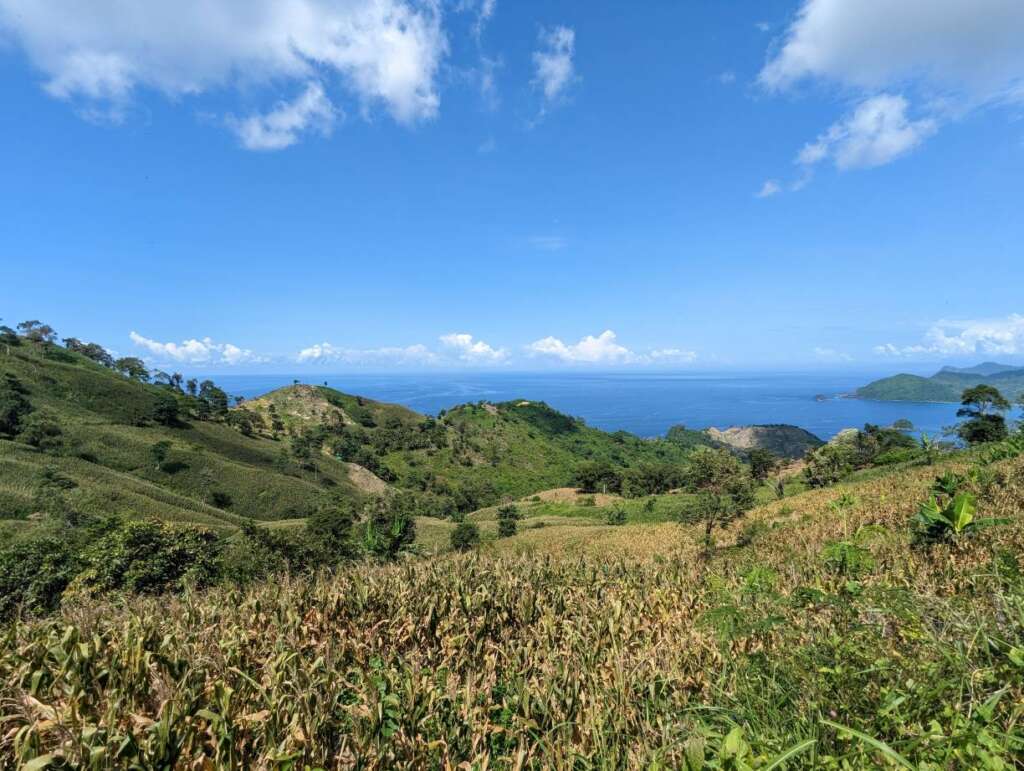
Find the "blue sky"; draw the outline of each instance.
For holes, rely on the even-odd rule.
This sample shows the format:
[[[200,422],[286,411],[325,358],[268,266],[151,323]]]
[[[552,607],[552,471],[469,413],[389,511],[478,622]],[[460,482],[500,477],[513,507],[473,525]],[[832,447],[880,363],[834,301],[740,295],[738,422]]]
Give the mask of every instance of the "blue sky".
[[[3,262],[0,311],[5,323],[40,317],[60,331],[163,366],[211,372],[600,367],[678,369],[848,368],[918,370],[990,359],[1024,363],[1024,216],[1024,6],[1017,0],[800,1],[604,3],[509,0],[150,0],[98,0],[69,6],[56,0],[0,0],[0,73],[5,99],[0,118],[0,252]]]

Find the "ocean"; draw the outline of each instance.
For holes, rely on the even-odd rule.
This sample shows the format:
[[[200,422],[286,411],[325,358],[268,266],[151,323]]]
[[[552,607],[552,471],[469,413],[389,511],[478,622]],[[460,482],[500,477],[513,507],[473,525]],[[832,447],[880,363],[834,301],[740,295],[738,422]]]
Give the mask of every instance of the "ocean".
[[[693,429],[782,422],[799,426],[826,440],[845,428],[862,426],[866,423],[889,425],[901,417],[911,420],[917,433],[938,434],[956,421],[956,405],[868,401],[841,397],[872,379],[863,375],[839,374],[698,374],[484,373],[369,374],[307,375],[220,375],[210,376],[230,394],[251,398],[298,380],[305,383],[326,384],[339,390],[382,401],[397,403],[430,415],[459,404],[483,400],[497,402],[515,399],[541,400],[563,412],[585,419],[587,424],[608,431],[623,430],[645,437],[661,436],[673,425],[681,424]]]

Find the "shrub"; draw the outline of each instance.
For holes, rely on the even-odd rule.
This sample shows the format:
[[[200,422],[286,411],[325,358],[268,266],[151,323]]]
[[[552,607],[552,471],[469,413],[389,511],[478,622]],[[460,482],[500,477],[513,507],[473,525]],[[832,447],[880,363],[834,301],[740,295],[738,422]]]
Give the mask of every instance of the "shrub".
[[[465,552],[477,546],[480,542],[480,534],[478,526],[474,523],[465,521],[458,524],[451,533],[450,538],[450,542],[453,549],[460,552]]]
[[[19,440],[44,452],[53,452],[61,448],[63,441],[63,432],[55,417],[46,412],[39,411],[28,415],[21,423],[20,432],[18,436]]]
[[[627,516],[625,509],[621,506],[613,506],[606,516],[606,520],[607,524],[617,526],[626,524]]]
[[[120,524],[86,548],[84,556],[85,569],[77,581],[93,593],[122,590],[137,593],[158,593],[181,590],[188,586],[203,587],[213,584],[219,576],[218,558],[221,545],[215,533],[204,528],[178,525],[146,520],[132,520]]]
[[[32,407],[27,398],[28,391],[18,378],[10,373],[5,373],[0,382],[0,435],[15,436],[21,429],[22,420],[32,411]]]
[[[514,536],[517,531],[517,522],[521,517],[516,506],[512,504],[506,504],[498,508],[498,536],[503,538]]]
[[[49,537],[44,537],[14,544],[0,551],[0,620],[6,620],[14,616],[20,608],[33,615],[53,611],[58,607],[63,592],[78,571],[78,563],[65,539]]]

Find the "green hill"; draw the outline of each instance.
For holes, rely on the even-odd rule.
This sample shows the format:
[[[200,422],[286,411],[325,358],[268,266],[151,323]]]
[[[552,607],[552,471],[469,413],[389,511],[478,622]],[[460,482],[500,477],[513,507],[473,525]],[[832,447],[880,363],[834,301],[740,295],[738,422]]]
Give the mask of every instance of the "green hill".
[[[902,374],[878,380],[858,389],[855,394],[858,398],[888,401],[957,402],[965,389],[981,384],[996,386],[1006,397],[1016,400],[1024,396],[1024,369],[987,363],[975,367],[963,369],[945,367],[930,377]]]
[[[622,432],[609,435],[537,402],[521,400],[496,405],[483,403],[456,407],[435,420],[407,409],[318,386],[297,385],[279,389],[208,419],[195,398],[172,387],[134,380],[81,354],[55,345],[26,341],[0,349],[0,378],[9,376],[22,387],[35,416],[42,416],[60,432],[55,447],[43,451],[14,436],[0,437],[0,518],[11,528],[29,527],[39,513],[38,488],[48,467],[71,480],[65,495],[68,505],[85,514],[147,517],[233,528],[246,521],[296,520],[307,517],[329,498],[357,501],[386,484],[415,495],[424,512],[445,516],[572,483],[580,464],[599,461],[624,472],[654,464],[679,464],[692,448],[688,441],[644,440]],[[164,423],[152,417],[169,398],[180,416]],[[163,459],[157,464],[153,449],[164,442]]]

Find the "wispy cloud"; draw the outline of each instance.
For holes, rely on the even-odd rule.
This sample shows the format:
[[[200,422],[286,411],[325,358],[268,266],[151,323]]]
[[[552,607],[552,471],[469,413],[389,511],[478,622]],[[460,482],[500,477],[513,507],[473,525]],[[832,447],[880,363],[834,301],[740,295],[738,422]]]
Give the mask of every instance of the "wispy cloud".
[[[806,144],[797,157],[798,163],[808,167],[830,158],[839,170],[866,168],[884,165],[912,151],[937,131],[937,122],[929,117],[913,121],[907,117],[908,102],[902,95],[880,94],[860,103],[851,114],[834,124],[814,142]]]
[[[439,358],[437,354],[421,344],[417,344],[403,347],[395,346],[363,349],[337,346],[326,341],[303,349],[298,353],[296,358],[299,363],[339,363],[364,366],[369,365],[379,365],[383,366],[436,364]]]
[[[320,83],[309,83],[304,92],[291,102],[281,102],[271,111],[265,114],[253,115],[243,119],[229,118],[228,123],[235,131],[244,147],[253,150],[278,150],[293,145],[304,131],[314,131],[324,136],[329,136],[340,113],[331,103]]]
[[[535,72],[534,83],[542,92],[546,106],[557,101],[577,78],[574,62],[575,48],[575,33],[573,29],[565,26],[559,26],[541,30],[539,37],[540,48],[532,53]]]
[[[235,365],[265,363],[269,358],[229,343],[218,343],[208,337],[200,339],[187,339],[180,343],[170,342],[160,342],[143,336],[132,330],[129,337],[133,343],[149,352],[156,363],[216,364]]]
[[[561,236],[549,235],[530,237],[529,242],[533,248],[543,251],[559,251],[565,249],[568,245],[568,240]]]
[[[815,347],[813,350],[814,356],[819,360],[826,362],[852,362],[854,358],[847,353],[828,347]]]
[[[778,182],[774,180],[767,180],[755,195],[759,198],[768,198],[777,195],[782,192],[782,190]]]

